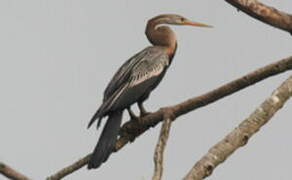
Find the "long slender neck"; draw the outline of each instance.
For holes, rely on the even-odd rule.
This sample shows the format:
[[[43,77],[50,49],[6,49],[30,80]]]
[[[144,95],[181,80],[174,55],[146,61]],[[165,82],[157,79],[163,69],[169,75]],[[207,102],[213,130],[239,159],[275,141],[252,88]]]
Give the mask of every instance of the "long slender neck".
[[[149,21],[148,21],[146,29],[146,32],[145,32],[148,39],[153,45],[165,47],[166,53],[171,56],[175,53],[176,47],[176,38],[175,34],[169,27],[165,26],[159,26],[164,23],[155,20],[157,19],[153,19]]]

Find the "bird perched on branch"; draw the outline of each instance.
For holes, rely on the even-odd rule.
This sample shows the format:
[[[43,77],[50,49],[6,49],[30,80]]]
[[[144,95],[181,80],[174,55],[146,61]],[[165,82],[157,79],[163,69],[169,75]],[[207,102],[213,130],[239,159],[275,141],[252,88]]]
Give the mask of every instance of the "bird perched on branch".
[[[106,161],[114,149],[120,128],[122,119],[123,111],[127,109],[132,119],[139,119],[132,111],[130,106],[137,102],[142,116],[146,116],[147,112],[143,106],[143,102],[148,98],[151,92],[155,89],[162,79],[171,63],[177,48],[177,43],[175,34],[167,25],[186,25],[204,27],[211,27],[211,26],[191,21],[179,15],[173,14],[163,14],[153,18],[148,21],[145,32],[148,39],[153,45],[146,48],[135,55],[128,60],[120,67],[111,80],[104,92],[104,96],[102,104],[89,122],[88,128],[98,119],[97,127],[99,127],[101,119],[106,116],[108,117],[107,121],[98,142],[88,163],[88,169],[97,168],[104,162]]]

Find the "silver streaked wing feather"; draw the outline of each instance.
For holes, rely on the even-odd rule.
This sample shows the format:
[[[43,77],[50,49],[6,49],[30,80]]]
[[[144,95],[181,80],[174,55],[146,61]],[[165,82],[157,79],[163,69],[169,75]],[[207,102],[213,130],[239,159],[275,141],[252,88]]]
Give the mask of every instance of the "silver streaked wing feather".
[[[158,78],[160,74],[162,74],[169,63],[169,58],[167,54],[161,49],[157,47],[148,47],[125,62],[112,79],[104,92],[104,96],[102,108],[101,112],[106,112],[112,108],[117,102],[121,100],[120,98],[124,98],[129,91],[133,88],[140,83],[142,84],[149,79],[156,77]],[[150,80],[152,81],[148,81],[148,84],[143,84],[147,86],[144,86],[145,90],[153,87],[158,82],[154,79]],[[135,92],[137,96],[140,92],[142,96],[145,92],[139,91]],[[133,99],[133,102],[137,100],[139,99]]]
[[[128,81],[130,77],[131,73],[131,71],[135,65],[145,57],[151,48],[152,47],[148,47],[146,48],[132,57],[128,60],[120,67],[111,80],[108,85],[104,92],[104,101],[108,99],[112,95],[113,95],[116,90],[124,83]]]
[[[145,93],[144,91],[154,86],[153,85],[157,83],[157,80],[151,78],[154,78],[159,76],[164,72],[166,67],[167,67],[169,62],[169,58],[167,54],[166,54],[162,51],[155,51],[155,53],[152,52],[148,54],[141,59],[132,67],[127,80],[122,83],[119,87],[107,100],[108,104],[106,104],[106,108],[109,109],[113,106],[118,104],[116,103],[122,99],[119,98],[123,98],[129,95],[125,95],[134,88],[134,90],[136,85],[141,84],[147,80],[152,79],[153,80],[149,83],[149,80],[147,85],[143,84],[146,85],[142,91],[137,91],[136,90],[132,97],[139,96],[135,98],[137,98]],[[139,99],[133,99],[134,102]],[[121,103],[124,105],[126,104]]]
[[[163,53],[155,53],[157,54],[152,54],[138,63],[137,63],[133,69],[131,76],[131,81],[130,86],[132,87],[145,81],[154,77],[156,77],[160,75],[165,69],[169,64],[169,56]]]
[[[117,108],[124,108],[130,105],[135,102],[148,91],[148,93],[158,84],[163,76],[163,73],[169,64],[169,58],[167,54],[159,47],[148,47],[143,50],[135,55],[123,64],[115,74],[108,85],[104,93],[104,97],[102,105],[100,107],[89,123],[89,127],[97,118],[101,118],[106,115],[106,113]],[[135,86],[140,83],[143,86]],[[150,79],[150,81],[146,81]]]

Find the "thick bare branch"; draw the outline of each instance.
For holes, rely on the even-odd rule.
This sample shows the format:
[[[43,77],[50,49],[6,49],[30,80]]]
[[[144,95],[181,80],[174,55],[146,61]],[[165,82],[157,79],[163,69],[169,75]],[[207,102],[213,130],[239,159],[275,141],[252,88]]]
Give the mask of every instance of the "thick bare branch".
[[[189,99],[179,104],[169,107],[174,115],[173,120],[180,116],[196,109],[207,105],[225,97],[245,88],[254,84],[269,77],[279,74],[292,69],[292,56],[261,68],[242,77],[224,85],[218,88],[204,94],[200,96]],[[160,122],[163,120],[164,113],[163,108],[159,110],[144,117],[139,119],[139,121],[130,121],[124,124],[120,132],[120,136],[116,144],[115,151],[117,151],[124,147],[127,143],[132,142],[139,136],[152,127],[156,126]],[[88,161],[91,154],[88,155],[56,173],[58,174],[62,174],[59,179],[77,170],[86,165]],[[55,178],[50,180],[56,180]]]
[[[0,174],[1,174],[8,178],[8,179],[15,180],[31,180],[31,179],[25,176],[13,169],[7,165],[1,162],[0,163]]]
[[[161,180],[163,172],[163,159],[164,151],[166,146],[170,131],[171,127],[172,119],[172,111],[167,109],[165,109],[164,114],[164,120],[161,129],[158,142],[156,148],[155,147],[154,160],[155,167],[154,170],[154,174],[152,178],[152,180]]]
[[[87,164],[90,158],[91,154],[88,154],[88,155],[79,160],[73,164],[69,166],[64,168],[56,173],[56,174],[50,176],[45,180],[59,180],[68,175],[81,168]]]
[[[271,96],[267,99],[246,119],[236,128],[230,133],[222,140],[210,149],[206,155],[202,157],[202,159],[198,161],[186,176],[183,180],[201,180],[208,176],[210,176],[215,167],[222,163],[236,150],[247,143],[248,139],[254,134],[259,131],[261,127],[269,121],[278,110],[282,108],[285,103],[292,95],[292,76],[290,76],[282,85],[273,92]]]
[[[266,5],[256,0],[224,0],[227,2],[249,15],[265,23],[270,25],[288,32],[292,34],[292,15],[284,12],[282,12],[272,7]]]
[[[170,107],[173,111],[174,117],[173,121],[178,117],[196,109],[207,105],[225,97],[243,89],[256,83],[267,78],[292,69],[292,57],[287,58],[266,66],[258,69],[246,75],[219,87],[202,95],[189,99],[183,102],[176,105]],[[134,139],[142,134],[151,127],[153,127],[163,120],[163,108],[159,110],[144,117],[139,120],[139,122],[135,121],[129,121],[123,125],[120,133],[120,137],[117,142],[116,147],[116,152],[128,143],[133,141]]]

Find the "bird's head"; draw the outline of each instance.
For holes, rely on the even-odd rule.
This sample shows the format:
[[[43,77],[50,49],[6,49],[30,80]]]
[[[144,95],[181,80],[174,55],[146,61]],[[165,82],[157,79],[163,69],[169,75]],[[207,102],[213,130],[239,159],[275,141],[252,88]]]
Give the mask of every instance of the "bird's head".
[[[197,22],[192,21],[180,15],[174,14],[161,14],[163,15],[159,15],[149,20],[156,23],[154,24],[159,25],[156,28],[160,26],[165,24],[176,25],[187,25],[201,27],[212,27],[212,26]]]

